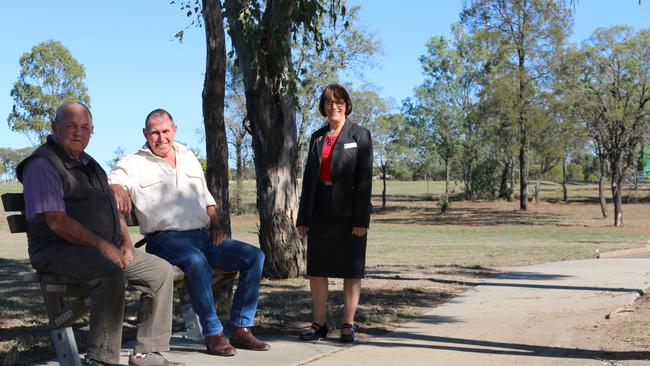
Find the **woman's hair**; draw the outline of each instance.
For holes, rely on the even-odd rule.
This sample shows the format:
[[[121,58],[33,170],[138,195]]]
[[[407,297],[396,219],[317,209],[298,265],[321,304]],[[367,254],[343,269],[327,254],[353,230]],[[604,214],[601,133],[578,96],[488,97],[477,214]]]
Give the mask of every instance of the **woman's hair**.
[[[322,93],[320,97],[319,106],[319,111],[322,116],[326,117],[327,115],[325,111],[325,103],[334,96],[334,99],[343,99],[346,104],[345,116],[349,115],[353,111],[353,106],[351,101],[350,96],[346,89],[342,86],[338,84],[331,84],[326,86]]]

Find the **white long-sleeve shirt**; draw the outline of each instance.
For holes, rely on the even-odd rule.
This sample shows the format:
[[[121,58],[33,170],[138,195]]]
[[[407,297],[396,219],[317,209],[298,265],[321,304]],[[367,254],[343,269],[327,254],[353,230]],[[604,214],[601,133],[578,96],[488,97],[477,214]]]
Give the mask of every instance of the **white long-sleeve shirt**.
[[[125,187],[133,202],[136,215],[140,225],[140,231],[143,235],[159,231],[171,230],[182,231],[204,228],[208,228],[210,221],[205,208],[216,203],[208,189],[200,162],[189,148],[181,144],[175,142],[173,146],[176,154],[176,169],[172,168],[164,159],[154,155],[146,145],[136,152],[125,157],[117,163],[108,176],[109,184],[119,184]]]

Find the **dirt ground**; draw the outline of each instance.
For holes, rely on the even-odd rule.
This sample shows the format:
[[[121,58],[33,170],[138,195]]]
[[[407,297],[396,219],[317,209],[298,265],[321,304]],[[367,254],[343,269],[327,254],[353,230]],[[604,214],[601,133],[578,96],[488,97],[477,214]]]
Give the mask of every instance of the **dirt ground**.
[[[631,351],[650,351],[650,294],[646,293],[645,295],[641,296],[632,304],[613,310],[608,316],[606,321],[599,326],[583,330],[583,339],[588,339],[591,337],[597,337],[604,346],[604,350]],[[650,365],[650,360],[632,360],[628,361],[618,361],[609,363],[612,365],[620,365],[633,366]]]
[[[612,228],[612,219],[602,219],[590,187],[585,199],[576,199],[570,204],[542,202],[530,205],[528,212],[518,211],[516,202],[494,201],[452,201],[449,213],[441,216],[435,202],[407,195],[392,196],[387,209],[374,213],[369,240],[367,277],[364,281],[361,302],[356,319],[360,326],[360,339],[381,334],[413,319],[472,287],[476,283],[500,274],[499,266],[510,266],[578,258],[593,258],[595,251],[645,246],[648,240],[647,218],[650,214],[650,206],[642,198],[625,205],[625,227]],[[8,234],[5,219],[0,222],[0,365],[27,365],[54,357],[41,298],[36,287],[27,287],[20,283],[20,273],[31,270],[26,253],[25,236]],[[256,333],[295,336],[309,325],[311,309],[308,281],[304,278],[285,280],[262,280]],[[650,351],[650,296],[644,296],[607,319],[600,319],[592,325],[579,329],[576,336],[585,348],[599,343],[604,350]],[[342,310],[342,281],[332,280],[329,315],[332,325],[338,329]],[[250,242],[256,239],[257,221],[255,215],[235,216],[233,226],[239,229],[238,238]],[[131,293],[128,300],[124,339],[133,339],[137,297]],[[79,345],[83,352],[87,321],[80,321],[75,328]],[[603,364],[622,365],[650,365],[650,361],[620,361]],[[182,322],[178,314],[174,321],[174,331],[182,331]],[[639,197],[648,197],[650,185],[639,192]],[[374,197],[375,208],[381,203]]]
[[[360,326],[359,339],[382,334],[469,289],[468,284],[498,274],[494,270],[478,267],[441,266],[409,269],[386,266],[368,268],[368,274],[363,284],[364,289],[356,320]],[[28,268],[28,263],[10,264],[0,258],[0,278],[4,278],[5,298],[0,300],[0,307],[3,311],[0,330],[0,364],[4,366],[28,365],[55,357],[50,341],[41,299],[35,286],[19,288],[14,284],[16,273]],[[255,333],[260,336],[269,335],[297,336],[309,326],[311,310],[309,290],[307,278],[282,280],[262,280]],[[331,337],[337,337],[342,313],[342,280],[330,280],[330,295],[329,318],[334,330]],[[137,297],[136,293],[128,293],[124,335],[125,340],[134,339]],[[83,353],[88,326],[87,319],[83,319],[73,326],[79,348]],[[176,314],[173,325],[174,332],[184,331],[180,314]]]

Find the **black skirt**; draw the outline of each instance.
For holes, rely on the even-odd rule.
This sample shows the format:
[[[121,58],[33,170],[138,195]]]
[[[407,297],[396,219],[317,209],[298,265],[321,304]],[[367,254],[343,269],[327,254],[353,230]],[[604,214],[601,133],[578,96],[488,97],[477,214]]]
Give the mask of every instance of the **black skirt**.
[[[317,194],[313,215],[309,225],[307,252],[307,276],[343,278],[363,278],[365,274],[365,258],[367,234],[361,237],[352,235],[352,217],[343,217],[334,215],[332,207],[331,186],[318,183]]]

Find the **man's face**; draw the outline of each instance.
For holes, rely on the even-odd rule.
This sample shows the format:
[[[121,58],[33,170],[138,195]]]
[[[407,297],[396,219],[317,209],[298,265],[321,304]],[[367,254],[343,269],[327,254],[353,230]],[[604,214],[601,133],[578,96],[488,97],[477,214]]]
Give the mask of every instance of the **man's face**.
[[[154,155],[164,158],[173,150],[173,142],[176,132],[176,127],[169,118],[168,116],[163,114],[163,115],[154,116],[149,119],[148,126],[143,132],[149,148]]]
[[[93,130],[93,126],[91,118],[88,112],[82,106],[75,104],[69,104],[63,111],[62,116],[59,122],[53,122],[51,126],[58,143],[67,154],[79,160],[81,154],[87,146]]]

